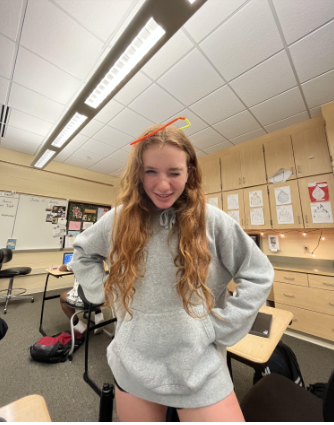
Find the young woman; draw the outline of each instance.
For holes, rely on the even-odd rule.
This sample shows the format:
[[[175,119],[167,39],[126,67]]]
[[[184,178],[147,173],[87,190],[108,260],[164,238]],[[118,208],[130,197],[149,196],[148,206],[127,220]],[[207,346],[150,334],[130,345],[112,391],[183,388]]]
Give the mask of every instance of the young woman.
[[[72,267],[89,300],[98,303],[105,299],[116,307],[117,319],[116,335],[107,351],[108,361],[117,384],[116,393],[117,412],[121,421],[165,421],[167,406],[176,407],[181,421],[243,421],[243,416],[236,398],[226,362],[226,347],[234,345],[248,333],[259,309],[269,293],[274,277],[273,269],[267,258],[235,221],[218,208],[206,204],[202,184],[202,175],[193,146],[182,131],[170,126],[132,146],[127,168],[121,180],[121,190],[115,207],[92,227],[76,238]],[[227,285],[232,279],[239,284],[237,296],[225,299]],[[103,261],[110,257],[110,274],[104,283]],[[149,128],[143,135],[147,135],[160,127],[156,125]]]

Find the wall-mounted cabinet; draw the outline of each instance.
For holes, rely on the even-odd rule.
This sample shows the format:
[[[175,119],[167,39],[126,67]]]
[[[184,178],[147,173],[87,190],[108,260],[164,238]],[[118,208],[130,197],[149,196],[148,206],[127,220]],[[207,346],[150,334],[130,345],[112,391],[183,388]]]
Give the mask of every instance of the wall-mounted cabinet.
[[[271,218],[269,201],[267,185],[257,186],[258,187],[248,188],[243,190],[244,201],[245,217],[245,229],[271,229]]]
[[[334,184],[333,173],[330,174],[320,175],[299,179],[298,182],[301,202],[305,225],[306,228],[333,228],[334,226],[333,218],[334,204]]]
[[[272,229],[295,229],[304,227],[302,212],[300,202],[299,190],[297,180],[291,180],[283,183],[268,185],[272,222],[273,224]]]
[[[244,202],[243,189],[239,189],[241,190],[236,190],[228,192],[223,192],[223,211],[224,211],[239,223],[242,228],[245,229],[245,217]]]
[[[324,126],[319,126],[317,127],[311,128],[304,131],[292,134],[292,142],[298,178],[331,172],[332,170],[329,151],[325,133]]]
[[[241,161],[239,152],[236,152],[233,154],[221,157],[221,165],[222,187],[223,191],[227,191],[242,188],[241,162]]]
[[[282,138],[272,141],[264,143],[264,149],[265,161],[268,179],[268,184],[271,177],[280,169],[285,169],[292,172],[288,180],[292,180],[297,178],[296,174],[296,170],[292,146],[291,139],[290,135]],[[274,183],[281,183],[278,180]]]
[[[207,162],[202,165],[203,182],[203,186],[205,194],[215,193],[221,191],[221,181],[220,166],[220,162],[219,158],[215,158],[215,159]]]
[[[206,202],[219,208],[222,209],[222,193],[220,192],[216,192],[218,193],[205,194]]]

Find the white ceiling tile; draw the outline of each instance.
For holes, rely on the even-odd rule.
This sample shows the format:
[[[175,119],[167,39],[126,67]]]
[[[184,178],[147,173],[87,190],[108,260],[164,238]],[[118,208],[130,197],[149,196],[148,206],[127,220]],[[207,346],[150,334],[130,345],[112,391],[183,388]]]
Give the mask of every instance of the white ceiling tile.
[[[63,162],[73,154],[78,148],[73,146],[70,145],[72,144],[69,144],[54,158],[54,161],[59,162]]]
[[[130,152],[133,146],[129,145],[131,144],[126,144],[126,145],[122,147],[122,151],[123,150],[127,152]]]
[[[79,133],[71,140],[68,146],[79,148],[80,147],[89,140],[89,137],[83,135]]]
[[[310,109],[310,113],[312,118],[314,118],[322,116],[322,111],[320,106],[318,107],[317,107]]]
[[[9,85],[9,80],[5,79],[0,76],[0,103],[4,104],[6,102],[6,98]]]
[[[207,148],[215,145],[224,141],[226,141],[224,137],[210,127],[207,128],[190,136],[189,138],[193,145],[198,148],[204,150],[204,148]]]
[[[99,58],[95,62],[88,74],[86,76],[84,80],[86,82],[88,82],[91,78],[95,72],[99,67],[103,61],[110,51],[111,50],[109,47],[105,47],[103,51],[103,49],[101,50]]]
[[[266,134],[267,134],[263,129],[259,129],[254,131],[253,131],[237,137],[237,138],[232,139],[231,142],[235,145],[243,143],[249,140],[256,139],[254,138],[260,137]]]
[[[132,101],[140,94],[150,85],[152,84],[152,80],[150,79],[142,73],[140,72],[134,75],[119,92],[115,95],[114,99],[123,104],[124,105],[128,105]]]
[[[66,104],[79,88],[81,84],[80,80],[77,79],[48,62],[40,58],[34,54],[21,47],[20,46],[15,66],[15,70],[13,78],[14,81],[43,95],[50,98],[55,101],[62,104]]]
[[[108,104],[105,105],[101,110],[94,118],[96,120],[102,122],[106,124],[107,123],[124,108],[124,106],[113,99],[111,99]]]
[[[205,153],[209,154],[217,152],[221,150],[226,149],[234,146],[233,145],[233,144],[227,141],[223,142],[208,148],[205,148],[203,149]]]
[[[172,66],[188,52],[194,45],[181,29],[175,34],[167,42],[149,61],[142,69],[148,76],[155,80],[167,70]]]
[[[64,106],[28,89],[24,87],[20,86],[13,82],[10,93],[8,104],[8,106],[27,113],[46,121],[53,123],[57,121],[60,117],[64,110]]]
[[[13,64],[14,57],[15,43],[12,41],[6,38],[0,34],[0,49],[1,53],[0,70],[0,75],[6,78],[10,78],[11,76],[11,71]]]
[[[306,108],[299,90],[296,86],[295,88],[291,89],[284,93],[274,97],[262,103],[251,108],[250,109],[263,126],[270,124],[297,114],[301,112],[305,111]]]
[[[282,51],[244,74],[231,82],[230,85],[242,99],[249,108],[285,91],[297,85],[297,82],[285,51]]]
[[[87,169],[92,166],[92,164],[85,161],[83,161],[77,158],[70,156],[72,157],[70,157],[64,161],[63,161],[65,164],[75,166],[81,168]]]
[[[146,119],[138,114],[127,108],[121,112],[113,119],[107,124],[114,128],[127,133],[135,138],[139,137],[141,133],[153,124],[153,122]]]
[[[202,118],[206,120],[209,124],[213,124],[232,116],[244,110],[246,108],[235,95],[231,89],[227,86],[224,86],[213,93],[207,96],[188,108],[192,110]]]
[[[224,81],[199,51],[195,49],[186,56],[163,76],[158,81],[159,84],[187,106],[195,102],[225,84]]]
[[[85,143],[81,148],[85,150],[94,153],[103,157],[104,158],[115,152],[116,149],[109,145],[93,139],[91,139]]]
[[[183,130],[184,133],[188,136],[189,136],[203,129],[208,127],[208,124],[206,123],[194,113],[188,109],[185,109],[179,112],[179,116],[182,116],[188,119],[191,125],[187,128]],[[183,120],[179,120],[174,123],[173,122],[173,126],[180,128],[188,124]],[[175,118],[174,116],[169,119],[165,120],[164,124],[170,121]]]
[[[125,170],[125,166],[123,166],[117,170],[112,172],[111,174],[110,172],[110,175],[116,178],[121,178]]]
[[[156,123],[160,123],[172,115],[177,113],[185,107],[161,88],[155,84],[150,87],[134,101],[129,105],[129,107],[142,115]]]
[[[21,45],[43,57],[59,67],[77,78],[81,79],[85,77],[87,73],[100,55],[103,43],[50,2],[35,0],[30,0],[27,8],[24,25],[21,38]]]
[[[292,58],[294,64],[301,83],[317,76],[334,68],[334,56],[333,52],[334,36],[334,21],[331,22],[289,47]]]
[[[91,152],[83,149],[84,148],[80,148],[74,152],[71,156],[71,158],[73,158],[81,160],[91,164],[92,165],[96,164],[99,161],[103,159],[103,156]]]
[[[94,135],[94,139],[98,140],[111,146],[117,148],[121,148],[132,141],[134,141],[132,137],[126,134],[121,132],[106,125],[106,126],[99,131],[99,132]]]
[[[22,0],[1,0],[0,5],[0,23],[1,33],[12,39],[16,41],[19,24],[22,4]]]
[[[208,155],[204,152],[202,151],[198,151],[197,150],[196,155],[198,158],[203,157]]]
[[[326,73],[303,84],[302,85],[302,89],[304,93],[307,103],[310,108],[328,103],[334,100],[334,70],[333,70]]]
[[[331,0],[295,0],[291,1],[281,0],[274,0],[274,4],[286,41],[288,45],[334,18],[334,2]]]
[[[130,0],[99,0],[97,5],[96,0],[75,0],[75,3],[71,0],[55,0],[57,3],[77,20],[84,25],[87,29],[100,38],[106,41],[115,28],[122,19],[133,2]]]
[[[88,168],[92,171],[99,172],[105,174],[109,174],[119,169],[121,165],[119,162],[106,158],[101,161],[95,165]]]
[[[48,122],[22,112],[15,109],[11,109],[10,116],[8,123],[9,125],[17,128],[23,130],[42,136],[46,136],[53,126],[52,124]]]
[[[212,126],[217,130],[217,131],[221,133],[224,137],[228,139],[232,139],[249,132],[260,128],[260,125],[248,111],[244,111],[231,117]]]
[[[127,162],[128,160],[129,154],[130,153],[125,151],[121,149],[119,150],[116,151],[116,152],[109,156],[110,159],[118,161],[122,163]]]
[[[307,112],[303,112],[298,114],[297,114],[281,121],[272,124],[267,126],[265,126],[265,128],[269,133],[286,128],[295,124],[305,121],[309,119]]]
[[[9,126],[8,125],[5,137],[1,139],[10,142],[17,142],[32,145],[37,148],[42,142],[43,141],[43,137],[33,133],[19,129]]]
[[[199,42],[215,28],[221,23],[225,20],[243,4],[247,0],[208,0],[186,23],[184,27],[187,30],[197,43]]]
[[[35,146],[28,144],[18,142],[10,141],[7,140],[2,138],[1,141],[0,147],[13,150],[27,154],[31,155],[35,155],[38,149],[38,146]]]
[[[268,3],[265,1],[251,1],[200,44],[200,45],[210,59],[228,81],[236,77],[274,54],[283,48],[282,42]]]
[[[105,124],[98,121],[94,119],[93,119],[81,130],[80,134],[81,134],[88,137],[93,137]]]

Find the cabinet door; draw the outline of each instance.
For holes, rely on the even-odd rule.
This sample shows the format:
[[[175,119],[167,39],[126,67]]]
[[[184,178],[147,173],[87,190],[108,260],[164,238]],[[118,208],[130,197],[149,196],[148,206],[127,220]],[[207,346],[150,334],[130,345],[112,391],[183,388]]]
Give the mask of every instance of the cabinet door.
[[[255,186],[267,183],[265,168],[263,150],[262,144],[257,146],[243,148],[240,152],[241,165],[242,181],[242,186],[245,187]]]
[[[334,200],[334,185],[333,174],[326,174],[324,175],[320,175],[304,178],[298,180],[301,202],[305,225],[306,228],[333,228],[334,226],[333,222]],[[315,185],[309,188],[308,185],[314,183],[327,183],[327,188]],[[320,201],[312,202],[311,197],[311,193],[314,200],[318,199]],[[328,195],[324,195],[327,191],[328,187]],[[321,201],[321,196],[323,197],[323,201]]]
[[[270,212],[269,199],[267,189],[267,185],[263,185],[246,189],[244,189],[244,199],[245,221],[245,229],[271,229],[271,219]]]
[[[242,188],[241,169],[240,155],[238,151],[236,153],[229,155],[221,157],[221,164],[222,186],[222,190],[225,191]]]
[[[223,210],[238,222],[243,229],[245,228],[244,200],[243,189],[227,192],[223,192]]]
[[[283,168],[292,172],[292,173],[288,180],[296,179],[296,171],[294,158],[291,140],[290,135],[277,140],[269,142],[264,143],[264,151],[266,168],[267,172],[268,180],[280,169]],[[280,183],[280,181],[276,181],[275,183]]]
[[[291,135],[297,171],[297,178],[326,173],[332,172],[329,152],[324,127],[320,126],[296,133]]]
[[[215,159],[207,162],[202,165],[203,179],[203,186],[205,194],[213,193],[221,191],[221,186],[220,165],[219,158]]]
[[[219,208],[222,209],[222,193],[220,192],[216,192],[218,193],[207,194],[205,195],[206,201],[206,202]],[[210,199],[210,203],[209,201]]]
[[[298,186],[297,180],[291,180],[283,183],[268,185],[272,221],[273,225],[272,229],[295,229],[304,227]]]

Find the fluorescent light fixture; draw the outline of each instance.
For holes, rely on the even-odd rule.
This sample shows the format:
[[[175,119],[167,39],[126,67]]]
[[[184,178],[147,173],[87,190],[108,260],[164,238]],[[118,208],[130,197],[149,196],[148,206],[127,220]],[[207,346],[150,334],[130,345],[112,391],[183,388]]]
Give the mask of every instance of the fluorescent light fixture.
[[[187,0],[192,4],[197,0]]]
[[[56,152],[48,149],[45,152],[37,162],[34,166],[38,168],[41,168],[54,156]]]
[[[154,18],[151,18],[108,72],[86,100],[85,103],[93,108],[97,108],[103,101],[126,76],[165,33],[165,30],[155,22]]]
[[[60,148],[72,135],[80,126],[87,118],[87,116],[82,115],[78,113],[75,113],[75,114],[57,137],[51,144],[53,146]]]

